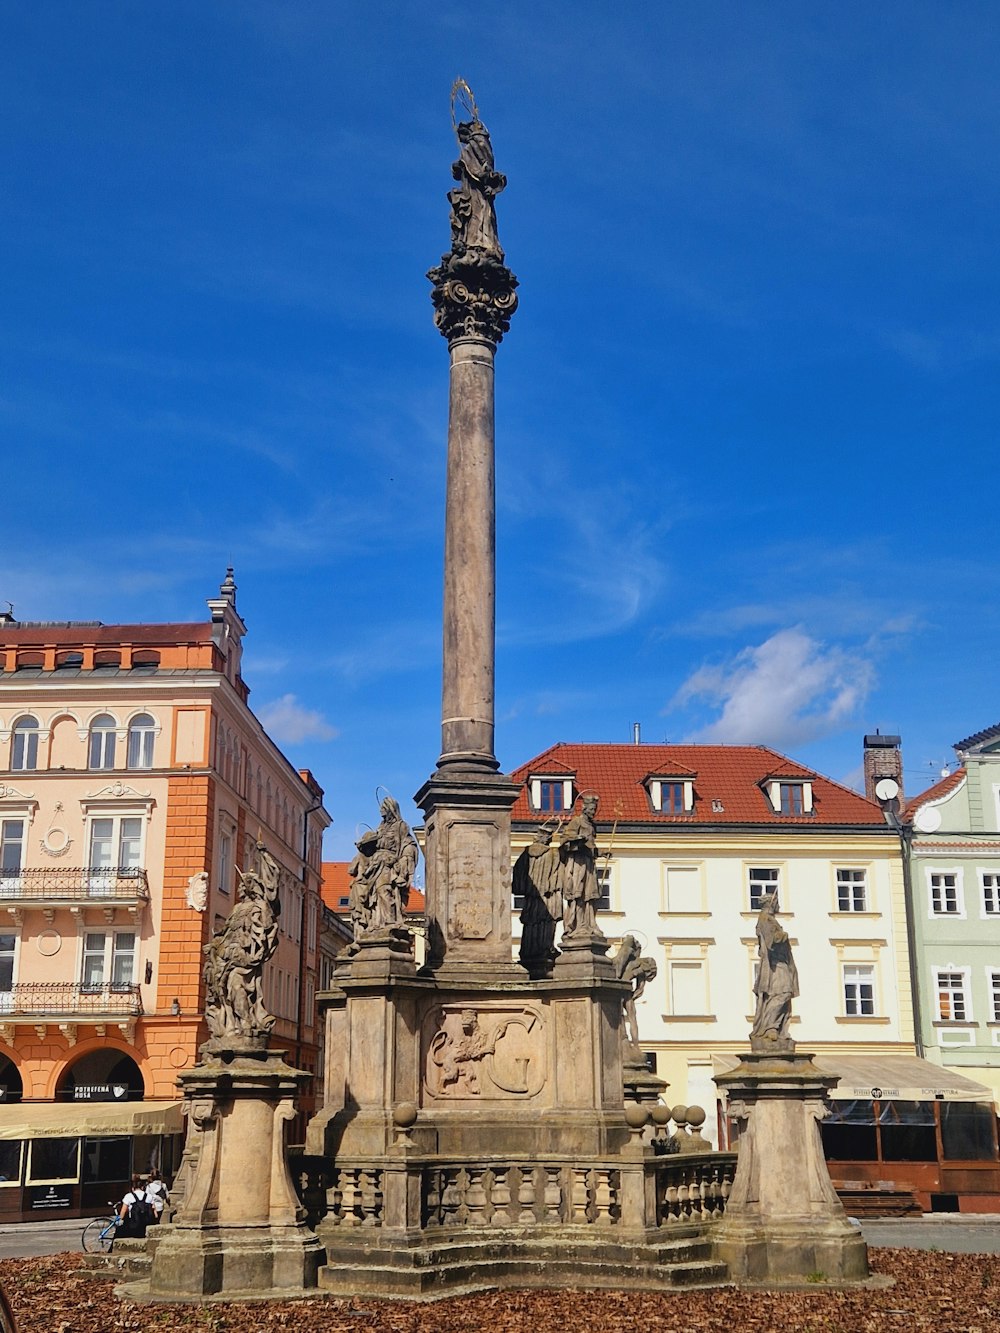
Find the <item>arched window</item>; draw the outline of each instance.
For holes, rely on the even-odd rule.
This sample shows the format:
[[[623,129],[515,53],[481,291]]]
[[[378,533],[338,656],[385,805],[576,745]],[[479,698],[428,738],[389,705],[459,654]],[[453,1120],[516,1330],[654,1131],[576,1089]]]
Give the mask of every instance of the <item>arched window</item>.
[[[38,745],[38,723],[34,717],[23,717],[16,722],[13,728],[12,743],[11,768],[15,770],[33,770],[37,768]]]
[[[100,714],[93,719],[91,724],[89,746],[89,769],[114,769],[115,760],[116,732],[117,724],[111,714]]]
[[[148,714],[143,713],[135,716],[129,724],[128,737],[127,766],[131,768],[146,769],[153,767],[153,751],[155,735],[155,720]]]

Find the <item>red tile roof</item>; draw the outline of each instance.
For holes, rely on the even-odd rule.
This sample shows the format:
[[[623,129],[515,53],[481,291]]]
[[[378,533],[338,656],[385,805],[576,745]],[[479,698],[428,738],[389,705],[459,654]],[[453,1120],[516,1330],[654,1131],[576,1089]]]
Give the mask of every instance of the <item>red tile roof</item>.
[[[179,623],[119,625],[17,625],[0,628],[0,646],[91,645],[149,644],[165,645],[212,642],[213,623],[206,621]]]
[[[904,822],[912,819],[918,809],[923,805],[944,797],[959,787],[966,776],[965,768],[959,768],[954,772],[942,778],[920,795],[909,800],[903,812]]]
[[[348,873],[349,862],[323,862],[322,870],[321,896],[326,906],[335,912],[345,913],[350,909],[339,900],[348,898],[351,885],[351,878]],[[425,910],[425,894],[411,885],[405,910],[406,914],[421,913]]]
[[[856,825],[886,827],[883,812],[876,803],[838,783],[812,771],[765,746],[578,744],[558,743],[518,768],[510,775],[517,784],[525,784],[530,776],[573,774],[577,793],[596,793],[600,799],[597,821],[672,825],[737,824],[788,826]],[[694,772],[694,810],[684,815],[653,811],[643,781],[651,774],[680,775],[689,770]],[[769,778],[793,778],[811,781],[814,811],[808,814],[784,815],[775,813],[760,784]],[[553,818],[530,808],[526,784],[513,807],[513,820],[542,822]]]

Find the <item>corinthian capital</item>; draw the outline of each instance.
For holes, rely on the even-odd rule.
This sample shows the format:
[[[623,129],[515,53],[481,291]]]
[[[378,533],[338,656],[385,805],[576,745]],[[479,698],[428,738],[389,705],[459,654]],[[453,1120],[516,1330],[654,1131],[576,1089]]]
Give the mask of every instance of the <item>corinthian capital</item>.
[[[454,251],[443,257],[440,265],[429,271],[428,276],[434,287],[431,294],[435,312],[435,325],[448,341],[463,337],[478,337],[498,345],[508,330],[511,318],[518,305],[516,277],[505,265],[492,257],[472,252],[457,255]]]

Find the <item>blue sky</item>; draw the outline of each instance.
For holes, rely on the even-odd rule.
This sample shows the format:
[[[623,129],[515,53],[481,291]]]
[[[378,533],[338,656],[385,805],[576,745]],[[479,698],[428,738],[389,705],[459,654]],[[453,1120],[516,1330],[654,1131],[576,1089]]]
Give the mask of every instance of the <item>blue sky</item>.
[[[0,441],[5,495],[0,590],[22,619],[183,620],[199,617],[231,560],[248,629],[246,668],[253,704],[296,763],[315,769],[335,820],[326,855],[348,857],[358,823],[376,820],[379,783],[408,808],[439,753],[440,605],[448,354],[433,325],[426,273],[449,243],[450,84],[459,73],[473,85],[509,187],[499,202],[500,236],[520,283],[521,307],[498,354],[498,757],[510,769],[556,740],[627,741],[637,720],[646,739],[767,742],[839,779],[856,780],[865,730],[900,731],[909,792],[930,784],[958,739],[996,721],[997,575],[992,501],[999,381],[1000,19],[994,3],[601,3],[405,4],[6,1],[0,14]]]

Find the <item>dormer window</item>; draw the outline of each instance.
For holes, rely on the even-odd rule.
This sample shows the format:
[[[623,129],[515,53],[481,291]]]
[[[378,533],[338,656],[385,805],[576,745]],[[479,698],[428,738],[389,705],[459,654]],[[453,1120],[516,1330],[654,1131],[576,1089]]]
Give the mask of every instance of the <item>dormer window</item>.
[[[771,806],[775,813],[788,816],[796,816],[807,815],[813,813],[812,792],[812,782],[805,780],[789,780],[771,779],[765,786]]]
[[[661,813],[678,815],[689,813],[693,810],[693,777],[674,777],[665,775],[650,777],[646,783],[652,809]]]
[[[570,810],[573,804],[573,778],[565,776],[532,776],[529,781],[530,804],[534,810],[546,813],[557,813]]]

